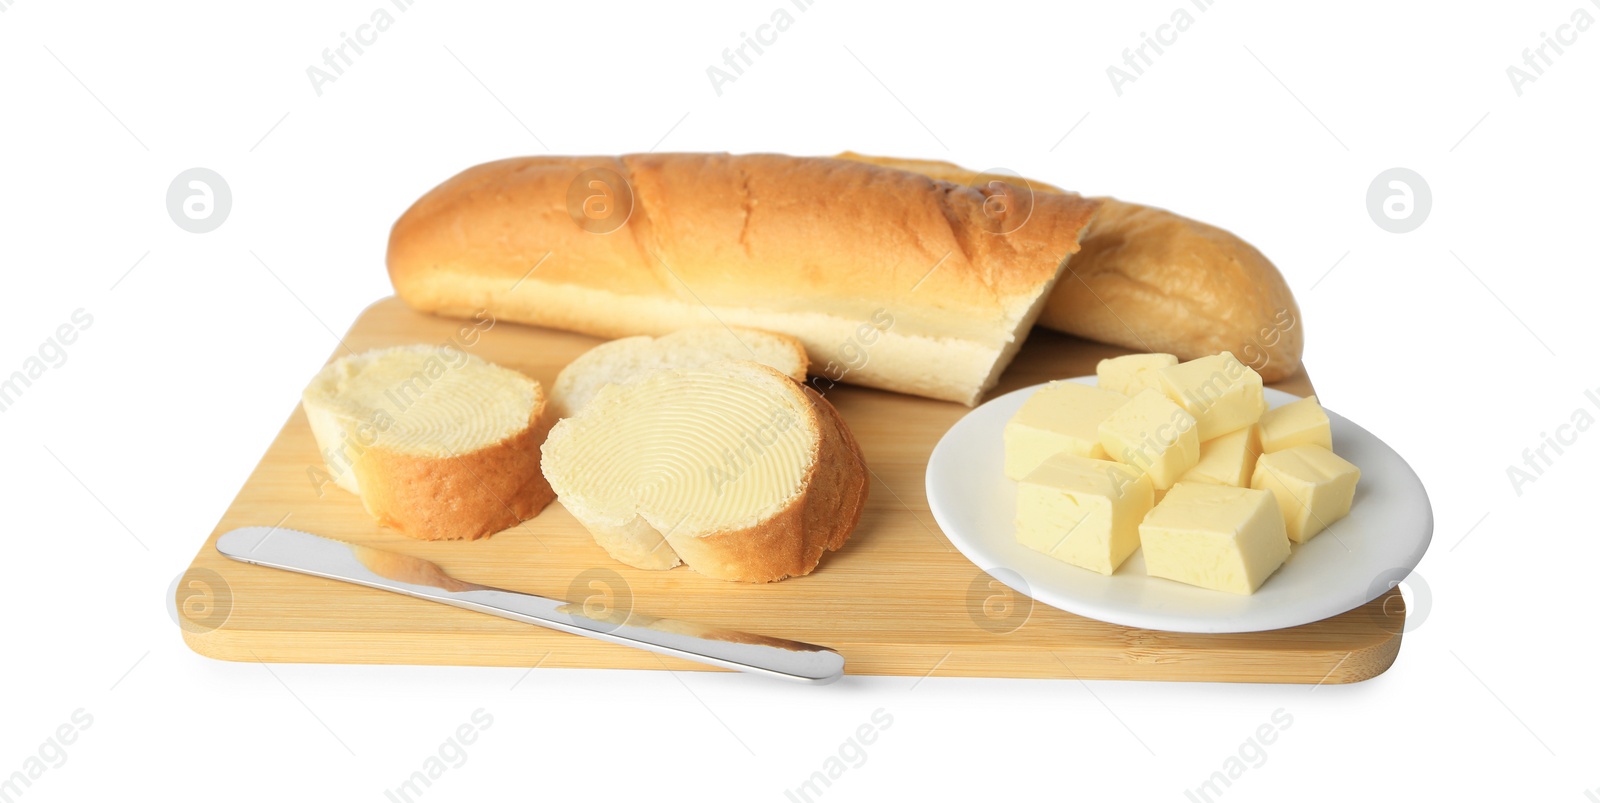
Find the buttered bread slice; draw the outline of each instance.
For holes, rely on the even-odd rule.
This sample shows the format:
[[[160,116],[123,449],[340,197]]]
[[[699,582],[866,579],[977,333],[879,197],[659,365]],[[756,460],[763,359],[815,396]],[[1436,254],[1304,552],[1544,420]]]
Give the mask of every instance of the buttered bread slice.
[[[690,369],[663,369],[625,385],[607,385],[576,414],[555,424],[543,448],[542,468],[562,503],[615,559],[641,569],[667,569],[683,563],[711,577],[746,582],[769,582],[811,573],[825,552],[842,547],[860,517],[868,491],[867,471],[859,446],[833,407],[819,395],[771,367],[748,361],[726,361]]]
[[[597,346],[570,363],[558,376],[551,390],[551,406],[556,417],[563,418],[580,411],[606,384],[626,384],[652,371],[667,368],[689,369],[724,360],[750,360],[770,366],[799,382],[806,381],[808,361],[804,346],[791,336],[746,327],[711,325],[686,328],[661,337],[639,336],[618,339]]]
[[[320,493],[327,480],[359,496],[368,512],[379,522],[412,537],[428,540],[477,539],[536,516],[555,496],[539,468],[539,448],[549,428],[542,388],[532,379],[454,348],[419,345],[375,350],[342,358],[323,368],[304,391],[302,404],[327,469],[323,475],[312,472]]]

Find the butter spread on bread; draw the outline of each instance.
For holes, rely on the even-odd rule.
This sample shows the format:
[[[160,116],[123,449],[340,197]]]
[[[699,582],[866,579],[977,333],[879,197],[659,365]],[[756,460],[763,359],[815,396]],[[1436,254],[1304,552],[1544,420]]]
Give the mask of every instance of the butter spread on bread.
[[[859,447],[831,404],[805,386],[767,366],[748,361],[727,361],[691,369],[660,369],[626,385],[607,385],[575,415],[557,422],[543,447],[543,469],[563,505],[615,559],[641,569],[669,569],[681,563],[716,579],[767,583],[812,572],[825,552],[841,547],[860,518],[868,490],[867,472]]]
[[[454,348],[420,345],[374,350],[337,359],[319,372],[304,391],[301,402],[328,473],[339,487],[359,495],[368,512],[381,523],[412,537],[428,540],[477,539],[536,516],[555,496],[539,469],[539,447],[548,429],[543,392],[537,381]]]
[[[642,154],[617,157],[526,157],[473,166],[423,195],[395,223],[389,241],[387,269],[398,295],[415,309],[462,318],[483,309],[499,318],[611,338],[663,334],[688,326],[715,323],[756,327],[793,335],[803,343],[814,366],[845,365],[844,382],[972,404],[991,388],[1026,336],[1100,202],[1065,194],[1041,194],[1022,204],[1003,186],[972,187],[849,160],[764,154]],[[876,331],[862,355],[858,337],[864,328]]]
[[[794,337],[745,327],[727,327],[714,324],[683,329],[661,337],[637,336],[606,342],[581,355],[561,371],[551,389],[551,406],[556,417],[567,417],[580,410],[607,384],[625,384],[650,372],[664,368],[694,368],[717,361],[748,359],[767,365],[800,382],[806,381],[808,361],[803,345]]]

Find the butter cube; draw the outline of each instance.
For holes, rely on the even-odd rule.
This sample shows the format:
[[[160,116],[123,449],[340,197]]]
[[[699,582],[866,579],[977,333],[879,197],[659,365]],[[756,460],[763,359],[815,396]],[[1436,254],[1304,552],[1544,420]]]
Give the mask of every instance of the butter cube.
[[[1332,451],[1332,443],[1330,421],[1314,395],[1267,411],[1260,420],[1262,449],[1266,452],[1275,452],[1301,445],[1317,445]]]
[[[1122,394],[1074,382],[1056,381],[1048,384],[1031,395],[1005,427],[1003,436],[1005,448],[1005,476],[1019,481],[1048,458],[1060,451],[1087,458],[1103,458],[1107,456],[1099,442],[1098,426],[1110,413],[1129,400]]]
[[[1097,366],[1098,387],[1132,396],[1147,388],[1160,388],[1158,370],[1175,365],[1179,362],[1175,355],[1161,353],[1135,354],[1101,360]]]
[[[1244,428],[1201,443],[1199,461],[1180,478],[1180,482],[1199,482],[1249,488],[1261,449],[1258,426],[1251,425]]]
[[[1201,483],[1182,483],[1173,487],[1159,505],[1154,506],[1139,528],[1148,574],[1197,586],[1239,594],[1251,594],[1281,566],[1291,551],[1280,509],[1270,494],[1258,490]]]
[[[1068,563],[1109,576],[1139,547],[1139,524],[1153,506],[1153,490],[1149,477],[1136,469],[1110,461],[1090,459],[1062,452],[1047,459],[1019,484],[1016,526],[1018,543]]]
[[[1303,445],[1261,455],[1254,473],[1250,487],[1269,491],[1276,499],[1286,523],[1289,538],[1300,543],[1308,541],[1328,526],[1349,513],[1360,474],[1360,469],[1322,446]]]
[[[1110,458],[1148,473],[1155,489],[1168,489],[1199,460],[1199,442],[1195,418],[1157,390],[1147,388],[1110,414],[1099,426],[1100,442]]]
[[[1258,422],[1266,408],[1261,375],[1242,363],[1229,351],[1160,369],[1158,373],[1162,391],[1198,421],[1200,441],[1206,441]]]

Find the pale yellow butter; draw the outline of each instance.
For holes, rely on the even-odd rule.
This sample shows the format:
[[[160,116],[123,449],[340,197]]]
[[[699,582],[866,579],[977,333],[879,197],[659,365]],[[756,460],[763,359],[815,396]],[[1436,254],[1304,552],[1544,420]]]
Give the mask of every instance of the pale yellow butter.
[[[1203,357],[1159,370],[1158,375],[1162,391],[1172,400],[1192,415],[1198,423],[1200,441],[1206,441],[1258,422],[1266,408],[1262,377],[1252,369],[1242,363],[1229,351],[1221,354]]]
[[[1064,452],[1087,458],[1103,458],[1107,456],[1099,442],[1098,425],[1113,411],[1127,402],[1128,398],[1121,394],[1074,382],[1055,381],[1034,392],[1007,424],[1003,434],[1005,449],[1005,476],[1018,481],[1054,454]]]
[[[1111,461],[1090,459],[1059,452],[1034,469],[1019,485],[1016,528],[1018,542],[1045,555],[1110,576],[1139,546],[1139,524],[1154,504],[1151,478],[1138,470]]]
[[[1148,473],[1156,490],[1169,488],[1199,460],[1199,443],[1195,418],[1159,391],[1147,388],[1107,416],[1099,425],[1100,442],[1110,458]]]
[[[1200,482],[1249,488],[1258,457],[1262,452],[1258,425],[1252,425],[1201,443],[1199,461],[1180,478],[1180,482]]]
[[[1308,541],[1328,526],[1349,513],[1360,474],[1359,468],[1325,448],[1313,445],[1303,445],[1261,455],[1251,482],[1253,488],[1267,490],[1276,498],[1286,524],[1289,538],[1300,543]]]
[[[1158,370],[1179,364],[1176,356],[1162,353],[1128,355],[1101,360],[1097,366],[1098,387],[1132,396],[1147,388],[1160,389]]]
[[[1201,483],[1182,483],[1174,486],[1138,527],[1148,574],[1197,586],[1239,594],[1251,594],[1282,565],[1291,549],[1280,510],[1270,494],[1258,490]]]
[[[1267,411],[1260,420],[1262,449],[1266,452],[1275,452],[1301,445],[1317,445],[1332,451],[1330,420],[1314,395]]]

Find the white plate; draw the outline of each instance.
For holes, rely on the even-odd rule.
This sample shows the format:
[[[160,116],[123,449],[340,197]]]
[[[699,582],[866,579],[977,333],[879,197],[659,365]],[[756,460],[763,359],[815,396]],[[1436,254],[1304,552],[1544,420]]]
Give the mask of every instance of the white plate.
[[[1343,613],[1379,596],[1408,574],[1420,560],[1432,538],[1432,509],[1420,479],[1396,452],[1372,434],[1329,410],[1335,452],[1362,469],[1351,513],[1307,543],[1294,545],[1290,558],[1254,595],[1244,596],[1195,587],[1146,574],[1142,551],[1136,552],[1110,577],[1060,561],[1018,544],[1014,536],[1017,483],[1004,477],[1003,427],[1039,385],[1000,396],[969,412],[944,435],[929,458],[925,487],[934,518],[957,549],[999,581],[1040,602],[1089,618],[1126,626],[1169,631],[1210,633],[1251,632],[1296,626]],[[1271,408],[1300,398],[1268,387],[1264,395]],[[1094,385],[1095,376],[1069,380]]]

